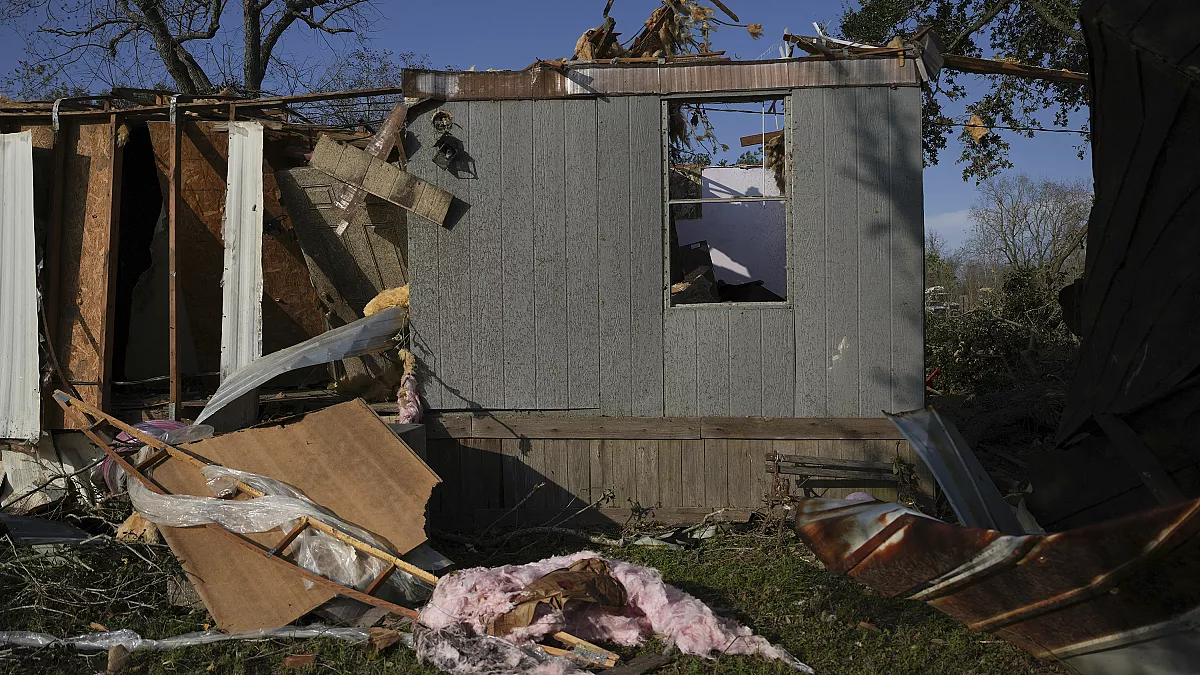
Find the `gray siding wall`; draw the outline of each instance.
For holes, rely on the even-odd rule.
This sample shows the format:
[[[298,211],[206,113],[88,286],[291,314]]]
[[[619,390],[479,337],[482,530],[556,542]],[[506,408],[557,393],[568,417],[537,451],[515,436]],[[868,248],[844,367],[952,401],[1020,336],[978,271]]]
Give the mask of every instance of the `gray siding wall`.
[[[474,170],[458,179],[430,162],[436,137],[426,110],[411,122],[407,144],[411,171],[459,197],[446,229],[409,214],[413,350],[428,369],[422,382],[427,403],[434,409],[586,409],[607,415],[666,416],[875,417],[883,410],[909,410],[923,405],[923,211],[919,89],[912,86],[793,90],[788,113],[792,157],[788,305],[665,307],[661,102],[657,97],[614,97],[603,100],[491,101],[445,103]]]

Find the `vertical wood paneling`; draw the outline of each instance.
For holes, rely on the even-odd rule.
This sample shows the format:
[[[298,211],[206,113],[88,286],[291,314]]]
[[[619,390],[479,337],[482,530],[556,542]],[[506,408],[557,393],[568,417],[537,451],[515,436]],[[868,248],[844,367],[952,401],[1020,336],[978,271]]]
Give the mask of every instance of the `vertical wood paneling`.
[[[924,222],[922,188],[922,167],[920,91],[888,90],[892,123],[889,166],[892,172],[891,294],[890,303],[892,327],[891,350],[892,388],[891,411],[906,411],[924,406]]]
[[[427,406],[433,409],[441,408],[443,401],[439,358],[443,354],[441,344],[440,291],[438,232],[439,226],[416,215],[406,212],[409,245],[410,301],[409,328],[412,351],[422,366],[418,379],[421,383],[421,394]],[[405,144],[409,171],[414,175],[435,185],[439,184],[438,174],[443,173],[431,161],[434,139],[425,125],[415,125],[409,136],[411,142]]]
[[[501,202],[501,119],[499,102],[470,102],[469,121],[471,130],[471,152],[476,175],[471,187],[470,220],[470,267],[472,276],[471,293],[474,318],[472,334],[473,399],[482,408],[501,408],[505,404],[504,335],[503,224]]]
[[[488,501],[484,492],[485,482],[494,482],[494,477],[485,478],[482,469],[482,454],[481,445],[491,439],[461,439],[460,444],[460,473],[458,477],[461,487],[461,509],[468,512],[478,509],[487,508]]]
[[[616,497],[614,505],[620,508],[628,508],[631,500],[637,502],[638,472],[636,450],[638,441],[628,440],[615,440],[606,442],[611,449],[614,488]]]
[[[663,317],[664,333],[664,348],[665,416],[699,417],[697,402],[697,379],[699,355],[697,347],[696,317],[699,311],[668,309]]]
[[[537,407],[541,409],[560,409],[568,407],[568,362],[566,256],[565,136],[564,101],[560,100],[538,101],[534,107],[533,165],[534,177],[534,264],[535,332]]]
[[[753,450],[760,446],[765,441],[741,440],[731,440],[726,442],[728,457],[728,498],[730,507],[747,508],[756,505],[751,501],[752,493],[752,478],[751,474]]]
[[[441,505],[443,511],[453,513],[465,511],[463,499],[462,464],[463,445],[457,440],[451,439],[442,443],[442,456],[438,474],[444,481],[440,488],[442,496]]]
[[[705,442],[701,440],[682,440],[681,445],[682,507],[700,507],[708,503],[707,498],[705,480],[706,467],[705,460]]]
[[[632,414],[642,416],[660,416],[664,411],[663,300],[665,281],[663,250],[663,234],[661,105],[658,97],[642,97],[630,98],[629,164],[631,265],[630,274],[632,370],[631,374]]]
[[[597,202],[602,190],[604,198],[608,197],[606,188],[597,181],[597,153],[596,102],[592,100],[567,100],[565,104],[565,137],[566,145],[564,180],[566,199],[566,268],[568,367],[569,404],[573,408],[599,408],[600,384],[600,356],[597,245]]]
[[[536,350],[531,348],[536,327],[535,321],[533,163],[533,101],[501,101],[501,203],[503,220],[502,235],[503,256],[504,372],[505,407],[513,409],[532,408],[536,406]]]
[[[723,439],[704,439],[703,444],[704,466],[704,483],[705,489],[704,506],[717,507],[729,507],[729,491],[730,483],[729,460],[729,442]]]
[[[761,415],[769,417],[789,417],[793,415],[795,401],[796,369],[795,365],[796,345],[794,337],[794,316],[792,311],[787,309],[760,310],[762,329],[762,350],[761,367],[762,389],[762,408]]]
[[[437,227],[439,259],[440,354],[442,358],[440,377],[444,390],[441,408],[465,408],[473,406],[473,292],[471,260],[471,212],[463,206],[472,202],[471,180],[457,178],[449,172],[438,171],[442,187],[459,198],[452,204],[447,223],[451,227]],[[462,142],[468,155],[472,153],[470,119],[467,103],[446,103],[442,108],[452,115],[456,125],[455,134]]]
[[[480,450],[480,469],[482,489],[481,503],[487,504],[485,508],[494,509],[504,508],[502,469],[503,455],[502,457],[503,443],[501,439],[477,439],[476,447]]]
[[[698,409],[699,416],[726,416],[730,414],[729,393],[730,376],[729,371],[730,355],[728,312],[718,309],[716,310],[696,310],[697,371]]]
[[[505,508],[512,508],[527,494],[526,483],[526,473],[522,449],[522,445],[525,441],[518,439],[503,439],[501,448],[502,458],[503,500]]]
[[[859,376],[861,344],[859,330],[859,228],[858,224],[859,162],[858,145],[860,129],[856,88],[827,90],[825,94],[827,103],[825,180],[827,212],[826,292],[828,322],[826,348],[828,368],[827,385],[828,415],[835,417],[854,417],[860,413]]]
[[[729,414],[735,416],[761,416],[764,393],[762,379],[762,331],[760,310],[738,309],[729,312]]]
[[[658,442],[659,448],[659,495],[662,506],[666,508],[683,506],[683,497],[684,487],[682,473],[682,440],[662,440]]]
[[[792,132],[790,142],[795,160],[791,165],[791,209],[792,249],[789,255],[789,298],[793,304],[795,355],[794,415],[798,417],[822,417],[827,415],[826,381],[829,356],[826,347],[826,171],[825,122],[826,116],[825,91],[818,89],[797,89],[792,92],[789,114]]]
[[[594,445],[598,445],[600,441],[572,439],[567,442],[567,476],[566,489],[576,500],[574,507],[581,507],[599,497],[599,492],[592,496],[590,473],[591,461],[591,450]]]
[[[553,487],[546,477],[546,447],[550,441],[545,439],[527,439],[520,439],[524,479],[522,492],[518,497],[518,501],[530,496],[522,508],[534,510],[545,508],[547,503],[547,498]],[[546,483],[540,488],[533,490],[540,483]]]
[[[637,500],[640,505],[647,508],[661,506],[660,446],[657,440],[636,441],[635,460],[637,488]]]
[[[600,405],[602,413],[610,415],[628,415],[632,413],[631,384],[632,373],[630,285],[631,281],[630,198],[631,161],[629,139],[630,97],[615,97],[597,103],[598,155],[600,195],[598,252],[599,268],[599,311],[601,368],[600,373]]]
[[[889,112],[889,90],[881,88],[860,88],[855,90],[858,110],[858,251],[859,271],[858,294],[859,320],[859,407],[855,414],[865,417],[877,417],[891,406],[892,379],[891,366],[891,334],[892,328],[890,300],[891,264],[891,174],[888,156],[892,124]]]
[[[613,458],[612,441],[604,440],[598,440],[590,444],[590,479],[593,490],[593,501],[598,498],[603,491],[615,488],[615,480],[613,468]]]
[[[542,471],[546,485],[542,490],[543,494],[543,507],[550,509],[562,509],[566,507],[569,501],[568,484],[569,480],[568,451],[568,439],[549,439],[544,442]]]

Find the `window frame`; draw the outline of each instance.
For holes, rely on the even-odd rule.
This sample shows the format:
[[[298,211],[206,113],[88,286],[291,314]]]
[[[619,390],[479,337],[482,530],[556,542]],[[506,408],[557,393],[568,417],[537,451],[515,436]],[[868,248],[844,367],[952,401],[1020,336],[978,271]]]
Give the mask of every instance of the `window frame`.
[[[792,220],[793,200],[793,173],[794,169],[791,113],[792,91],[785,90],[728,91],[699,94],[695,93],[664,95],[660,97],[661,146],[662,214],[661,222],[663,267],[663,293],[664,311],[703,311],[789,308],[793,306],[792,277],[794,253]],[[716,302],[672,305],[671,284],[670,219],[672,206],[678,204],[759,203],[780,202],[785,204],[784,213],[785,277],[787,285],[787,294],[784,301],[756,302]],[[785,164],[785,195],[778,197],[746,197],[691,199],[671,199],[670,188],[671,155],[670,150],[670,105],[694,102],[725,103],[752,103],[782,100],[784,109],[784,152],[788,160]]]

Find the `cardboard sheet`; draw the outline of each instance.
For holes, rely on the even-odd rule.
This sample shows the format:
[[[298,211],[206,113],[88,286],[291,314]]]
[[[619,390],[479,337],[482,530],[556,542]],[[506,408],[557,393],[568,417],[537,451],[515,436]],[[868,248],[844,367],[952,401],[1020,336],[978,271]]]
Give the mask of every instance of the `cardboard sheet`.
[[[362,400],[355,400],[305,415],[181,446],[218,464],[275,478],[301,489],[310,499],[386,541],[399,556],[425,542],[425,508],[431,492],[440,479]],[[162,528],[163,535],[183,565],[220,628],[234,632],[289,624],[334,596],[321,585],[306,591],[303,580],[287,569],[230,540],[225,534],[203,528]],[[210,496],[199,471],[178,460],[169,460],[155,469],[151,475],[172,493]],[[279,531],[247,536],[271,548],[284,535]]]

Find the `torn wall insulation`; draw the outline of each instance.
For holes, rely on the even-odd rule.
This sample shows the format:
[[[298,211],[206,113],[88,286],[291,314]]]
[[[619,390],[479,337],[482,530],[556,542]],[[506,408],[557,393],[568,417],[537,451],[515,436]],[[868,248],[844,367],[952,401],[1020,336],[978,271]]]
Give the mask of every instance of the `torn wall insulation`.
[[[360,399],[303,415],[185,445],[180,448],[228,468],[267,476],[292,486],[345,521],[371,533],[402,557],[425,542],[425,507],[438,476]],[[210,528],[163,528],[162,533],[221,629],[244,630],[287,625],[333,598],[336,592],[323,585],[306,588],[304,578],[249,549],[230,542],[228,535]],[[211,496],[203,475],[187,462],[169,460],[154,468],[152,478],[176,495]],[[241,535],[270,549],[279,543],[279,532]]]
[[[248,365],[262,354],[262,320],[261,303],[263,288],[262,254],[263,220],[263,128],[260,122],[231,122],[228,127],[229,139],[229,159],[224,223],[222,232],[224,240],[224,269],[222,282],[223,310],[221,329],[221,353],[220,374],[223,381],[239,369]]]
[[[305,367],[319,365],[336,360],[383,351],[394,346],[396,337],[407,325],[407,308],[394,307],[332,330],[302,343],[260,358],[224,379],[196,420],[197,425],[203,422],[232,401],[280,374]]]
[[[0,361],[0,439],[34,440],[40,431],[38,324],[36,273],[37,260],[34,222],[32,135],[29,131],[0,135],[0,342],[6,353]]]

